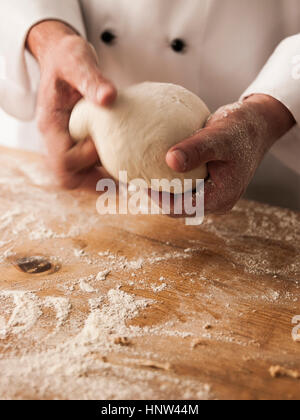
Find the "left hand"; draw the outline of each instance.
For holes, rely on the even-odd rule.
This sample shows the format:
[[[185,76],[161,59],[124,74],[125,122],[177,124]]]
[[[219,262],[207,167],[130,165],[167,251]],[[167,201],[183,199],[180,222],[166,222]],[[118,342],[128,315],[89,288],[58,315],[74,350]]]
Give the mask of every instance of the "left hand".
[[[97,56],[92,46],[67,25],[61,22],[49,20],[39,23],[30,30],[27,41],[27,47],[36,58],[40,66],[41,74],[38,96],[37,109],[37,121],[48,150],[47,161],[53,171],[60,186],[67,188],[83,188],[86,184],[95,185],[102,175],[96,165],[100,162],[93,140],[89,138],[82,142],[75,144],[69,133],[69,122],[72,110],[77,102],[83,97],[98,106],[108,106],[115,101],[117,94],[115,86],[108,80],[103,77],[99,65]]]
[[[276,141],[292,128],[295,123],[293,116],[282,103],[267,95],[253,95],[244,101],[220,108],[208,121],[205,127],[193,136],[172,148],[168,153],[166,159],[168,165],[177,172],[187,172],[204,164],[208,165],[209,178],[205,184],[205,213],[223,214],[231,210],[245,192],[264,156]]]

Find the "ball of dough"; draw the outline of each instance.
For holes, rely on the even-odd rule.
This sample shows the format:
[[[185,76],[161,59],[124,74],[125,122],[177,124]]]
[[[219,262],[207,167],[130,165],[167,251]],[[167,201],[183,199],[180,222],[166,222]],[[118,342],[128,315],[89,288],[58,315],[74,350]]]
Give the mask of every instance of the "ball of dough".
[[[90,135],[95,142],[102,164],[111,176],[118,180],[120,171],[127,171],[128,177],[128,182],[138,179],[144,179],[150,188],[152,179],[166,179],[170,181],[177,179],[181,180],[180,189],[176,188],[171,192],[179,193],[184,191],[184,179],[204,179],[207,175],[207,169],[206,165],[184,174],[176,172],[169,168],[165,161],[168,150],[190,136],[203,127],[210,114],[209,110],[199,97],[180,86],[169,84],[147,82],[135,85],[121,91],[114,105],[110,107],[99,107],[82,99],[75,107],[72,113],[69,126],[71,135],[75,141],[81,141]],[[162,187],[158,189],[166,190],[168,188]]]

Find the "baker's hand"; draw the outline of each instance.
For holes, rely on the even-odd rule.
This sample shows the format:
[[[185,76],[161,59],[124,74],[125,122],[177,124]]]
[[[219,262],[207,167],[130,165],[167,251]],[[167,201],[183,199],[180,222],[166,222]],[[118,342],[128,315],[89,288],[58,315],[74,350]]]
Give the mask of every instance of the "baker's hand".
[[[295,123],[293,116],[284,105],[272,97],[265,95],[253,95],[244,101],[223,107],[216,112],[208,121],[205,127],[192,137],[177,145],[170,150],[167,155],[167,162],[170,167],[177,172],[186,172],[206,163],[208,164],[209,178],[205,183],[205,213],[223,214],[231,210],[244,193],[253,177],[264,156],[274,143],[293,127]]]
[[[81,184],[91,172],[95,171],[95,166],[99,160],[94,144],[91,139],[75,145],[70,136],[68,128],[69,119],[74,106],[82,96],[100,106],[106,106],[112,103],[117,95],[116,89],[113,84],[104,78],[100,72],[96,54],[93,47],[66,25],[57,21],[47,21],[34,26],[29,33],[27,41],[27,47],[38,60],[41,72],[41,78],[38,97],[37,112],[38,126],[45,139],[48,152],[48,161],[55,173],[61,186],[69,188],[75,188]]]

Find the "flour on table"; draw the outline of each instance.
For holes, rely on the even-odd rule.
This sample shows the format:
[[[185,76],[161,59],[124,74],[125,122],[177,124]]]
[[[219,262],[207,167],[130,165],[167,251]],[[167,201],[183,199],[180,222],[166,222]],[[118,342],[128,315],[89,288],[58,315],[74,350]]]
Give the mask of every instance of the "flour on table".
[[[76,339],[82,344],[94,343],[100,341],[105,347],[108,345],[106,337],[113,334],[119,336],[129,336],[138,329],[133,327],[129,328],[126,326],[126,322],[139,314],[139,310],[147,308],[150,302],[151,301],[143,299],[136,301],[132,296],[121,291],[112,289],[107,293],[107,303],[104,303],[100,308],[93,309],[85,323],[85,325],[82,331]],[[90,304],[90,308],[94,302],[93,300]]]
[[[81,249],[75,249],[74,252],[75,257],[81,257],[85,255],[85,251]]]
[[[13,334],[17,335],[25,332],[30,330],[36,323],[39,318],[42,314],[41,307],[41,303],[38,297],[34,294],[30,292],[14,291],[4,291],[0,293],[0,298],[8,299],[12,299],[15,306],[13,311],[5,327],[1,332],[1,335],[5,337],[9,334]]]
[[[98,273],[96,277],[96,281],[105,281],[107,277],[110,273],[110,270],[104,270],[106,271],[102,271]]]
[[[149,231],[149,246],[145,252],[138,237],[136,248],[126,242],[129,238],[121,238],[117,251],[109,237],[110,229],[115,229],[114,221],[108,223],[102,222],[105,237],[93,238],[96,245],[94,251],[88,242],[99,219],[92,204],[87,205],[84,193],[54,192],[50,183],[48,188],[39,188],[47,179],[28,185],[24,184],[24,174],[17,171],[6,172],[5,163],[0,155],[0,188],[2,193],[0,205],[0,260],[9,276],[3,276],[1,286],[10,290],[0,290],[0,395],[5,399],[22,397],[92,399],[102,399],[169,398],[179,394],[181,398],[204,399],[212,398],[210,387],[181,375],[177,377],[170,372],[152,370],[148,367],[133,366],[140,361],[164,363],[153,350],[140,354],[139,345],[147,345],[147,340],[157,341],[160,346],[174,339],[189,351],[195,339],[213,345],[226,344],[260,352],[259,343],[248,334],[241,333],[233,328],[234,323],[244,323],[244,316],[247,310],[254,319],[261,308],[284,305],[296,313],[300,284],[300,218],[290,211],[253,204],[238,204],[231,214],[225,217],[209,217],[193,236],[187,231],[186,237],[172,238],[172,248],[161,245],[166,238],[161,231],[161,242],[152,241]],[[22,277],[19,273],[14,282],[11,259],[18,257],[25,244],[36,255],[43,255],[50,249],[49,259],[61,264],[64,269],[47,276]],[[153,310],[158,311],[171,297],[175,300],[176,312],[162,310],[163,318],[154,325],[147,325],[147,316]],[[230,277],[216,273],[210,265],[213,258],[230,266]],[[28,179],[33,180],[41,169],[27,165],[25,172]],[[127,337],[134,345],[121,347],[114,341],[119,337]],[[157,295],[157,303],[144,298],[167,289],[168,293]],[[282,275],[291,278],[288,290],[282,287]],[[196,307],[181,304],[181,298],[188,296]],[[130,219],[125,234],[135,234],[136,226],[130,227]],[[264,280],[253,285],[255,274],[261,274]],[[245,308],[236,313],[237,303],[245,302]],[[112,274],[105,282],[97,273]],[[75,278],[70,267],[75,264],[79,271]],[[210,311],[222,316],[218,324]],[[215,327],[210,331],[202,329],[207,323]],[[234,294],[228,291],[228,283],[234,284]],[[203,264],[197,268],[193,262],[200,258]],[[54,331],[54,336],[44,339],[49,330]],[[211,246],[211,239],[216,239],[217,249]],[[186,322],[178,318],[178,314],[188,317]],[[16,162],[19,169],[25,159]],[[178,362],[170,355],[170,364]],[[222,306],[223,314],[217,311]],[[133,365],[126,365],[132,359]]]
[[[153,285],[151,287],[154,292],[155,293],[159,293],[163,291],[167,288],[167,284],[165,283],[162,284],[157,286]]]
[[[82,278],[79,282],[79,286],[81,290],[82,291],[88,293],[95,293],[99,290],[93,288],[92,286],[83,279]]]
[[[56,312],[56,318],[58,321],[57,328],[58,328],[63,325],[66,320],[67,320],[71,310],[72,306],[69,299],[65,298],[54,297],[48,296],[44,301],[44,305],[49,308],[53,308]]]

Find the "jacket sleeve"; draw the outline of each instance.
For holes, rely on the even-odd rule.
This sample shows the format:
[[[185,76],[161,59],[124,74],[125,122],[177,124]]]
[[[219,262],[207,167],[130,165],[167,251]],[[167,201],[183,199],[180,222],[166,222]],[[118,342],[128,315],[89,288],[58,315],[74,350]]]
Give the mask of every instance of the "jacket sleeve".
[[[242,97],[244,98],[252,94],[259,93],[270,95],[284,104],[291,112],[299,125],[300,125],[300,33],[284,40],[277,48],[256,79],[243,95]]]
[[[293,115],[298,124],[280,141],[273,147],[273,154],[284,163],[296,172],[300,173],[300,82],[300,33],[282,41],[268,61],[256,79],[250,86],[242,96],[243,99],[253,94],[265,94],[273,97],[285,105]]]
[[[10,0],[8,1],[1,1],[0,6],[1,25],[0,26],[0,107],[9,114],[21,120],[28,120],[33,119],[35,110],[36,94],[39,77],[39,71],[37,63],[34,59],[25,49],[25,44],[28,33],[32,26],[44,20],[59,20],[67,23],[83,36],[85,35],[84,25],[78,0]]]

